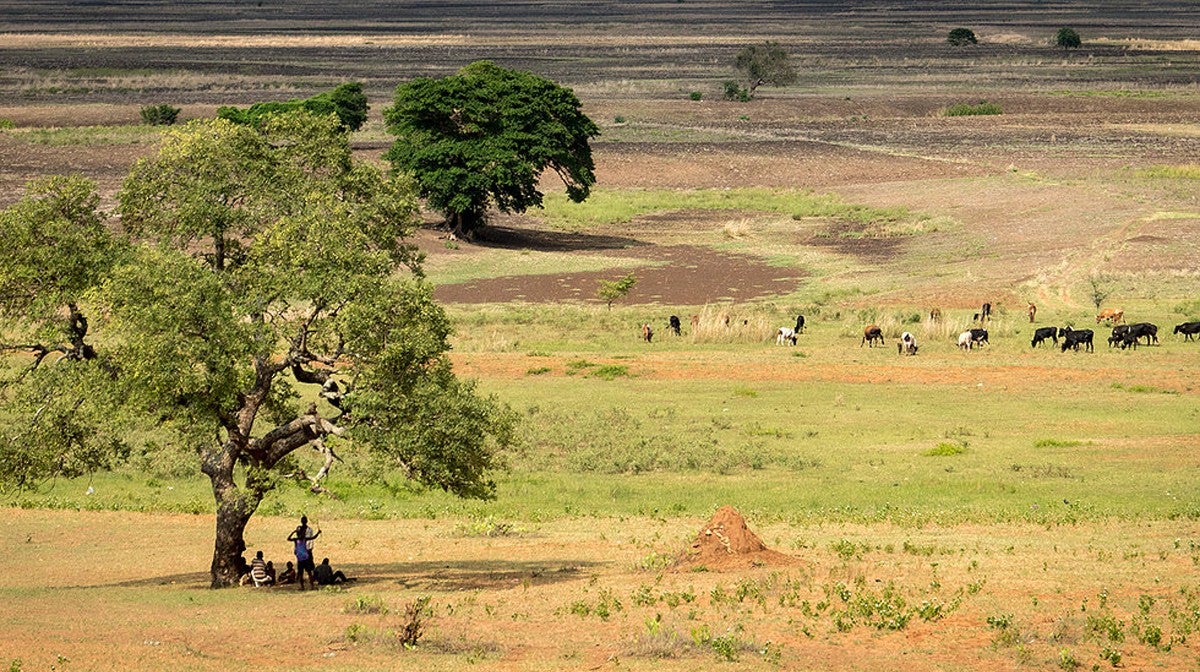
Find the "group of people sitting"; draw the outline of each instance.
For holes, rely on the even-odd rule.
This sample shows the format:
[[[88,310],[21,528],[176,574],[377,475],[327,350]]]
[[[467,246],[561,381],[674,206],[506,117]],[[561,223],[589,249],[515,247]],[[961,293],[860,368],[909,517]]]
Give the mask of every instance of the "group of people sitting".
[[[243,575],[241,581],[242,585],[253,585],[257,587],[275,585],[286,585],[295,584],[299,580],[303,590],[303,576],[298,574],[293,561],[286,561],[286,567],[282,572],[278,573],[272,561],[265,561],[263,553],[260,549],[249,565],[248,571]],[[332,585],[352,581],[341,570],[333,570],[328,558],[324,558],[320,564],[315,566],[309,577],[310,587]]]
[[[288,537],[288,541],[293,542],[298,564],[287,561],[285,570],[277,575],[273,562],[265,560],[263,551],[259,550],[243,574],[241,581],[242,585],[267,586],[299,583],[300,590],[304,589],[305,575],[307,574],[310,587],[333,585],[355,580],[348,577],[341,571],[333,571],[328,558],[324,558],[320,565],[313,565],[312,554],[313,541],[321,534],[319,529],[315,533],[307,526],[307,517],[302,517],[300,524]]]

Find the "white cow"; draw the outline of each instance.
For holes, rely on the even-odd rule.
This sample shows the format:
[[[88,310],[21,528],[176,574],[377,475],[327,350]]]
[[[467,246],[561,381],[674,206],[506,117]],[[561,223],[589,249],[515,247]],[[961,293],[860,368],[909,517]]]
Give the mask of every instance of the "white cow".
[[[898,344],[898,354],[916,355],[918,349],[917,342],[914,336],[909,332],[904,332],[901,337],[901,341]]]
[[[958,338],[958,347],[962,349],[969,349],[973,348],[974,342],[972,332],[968,330],[961,333]]]
[[[797,344],[797,334],[795,329],[786,327],[780,327],[777,332],[777,345],[785,345],[789,340],[793,346]]]

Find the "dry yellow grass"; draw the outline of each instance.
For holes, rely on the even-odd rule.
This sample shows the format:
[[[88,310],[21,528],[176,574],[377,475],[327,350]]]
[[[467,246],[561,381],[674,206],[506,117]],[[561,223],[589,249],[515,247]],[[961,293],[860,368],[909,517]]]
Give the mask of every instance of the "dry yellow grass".
[[[7,510],[0,525],[14,571],[0,576],[4,664],[19,660],[24,669],[161,670],[425,669],[558,670],[592,669],[694,670],[724,659],[721,648],[693,642],[704,632],[728,639],[741,669],[1045,669],[1056,665],[1064,648],[1089,668],[1107,647],[1121,650],[1125,669],[1183,669],[1197,657],[1195,638],[1156,648],[1139,640],[1151,626],[1161,629],[1163,644],[1182,632],[1169,612],[1193,609],[1197,527],[1193,522],[1156,522],[1142,525],[1100,524],[1046,528],[1023,525],[899,528],[889,525],[753,526],[768,545],[798,558],[799,564],[785,568],[764,567],[735,573],[663,571],[663,563],[684,549],[704,521],[685,519],[574,519],[547,524],[507,537],[464,537],[454,521],[379,521],[325,520],[318,552],[360,579],[344,590],[299,591],[283,588],[210,591],[205,587],[210,517]],[[832,612],[857,603],[860,595],[943,612],[935,621],[913,615],[901,630],[874,627],[863,614],[839,628]],[[250,526],[248,543],[279,563],[288,553],[283,537],[293,521],[259,516]],[[422,595],[432,598],[426,633],[416,649],[406,650],[394,641],[404,607]],[[1121,624],[1119,643],[1095,624],[1108,617]],[[369,613],[380,603],[391,613]]]

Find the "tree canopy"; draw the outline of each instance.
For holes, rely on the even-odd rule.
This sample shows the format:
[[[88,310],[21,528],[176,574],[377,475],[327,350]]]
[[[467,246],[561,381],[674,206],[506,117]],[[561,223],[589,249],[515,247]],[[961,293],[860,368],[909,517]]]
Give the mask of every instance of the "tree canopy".
[[[1067,27],[1063,27],[1058,30],[1055,37],[1055,44],[1065,50],[1079,48],[1082,44],[1081,37],[1074,29]]]
[[[396,88],[394,104],[383,112],[388,130],[398,137],[386,155],[396,169],[412,176],[430,207],[444,214],[457,233],[469,233],[483,224],[489,204],[504,212],[523,212],[532,207],[542,207],[543,195],[537,186],[543,171],[552,170],[563,180],[569,198],[578,203],[587,198],[596,179],[589,141],[600,133],[598,127],[582,112],[580,102],[572,91],[531,73],[507,69],[486,61],[472,63],[450,77],[417,79]]]
[[[763,44],[743,47],[735,57],[735,66],[748,83],[748,96],[752,98],[757,88],[762,85],[785,86],[794,83],[798,77],[786,51],[776,42],[768,41]]]
[[[31,185],[24,199],[0,215],[0,232],[8,242],[0,252],[0,309],[11,328],[0,335],[0,346],[11,356],[0,390],[0,484],[25,486],[44,478],[82,473],[116,464],[130,452],[133,436],[148,437],[147,445],[170,443],[192,449],[215,494],[217,527],[211,571],[213,587],[233,584],[244,565],[244,528],[263,498],[288,473],[316,491],[344,448],[364,449],[383,466],[424,484],[469,497],[493,497],[491,473],[512,435],[513,414],[454,375],[447,357],[450,323],[421,277],[418,255],[402,241],[415,224],[416,202],[410,184],[351,158],[348,138],[334,117],[295,112],[268,117],[258,129],[218,119],[197,121],[167,132],[160,152],[135,164],[118,197],[123,232],[109,233],[93,185],[79,178],[59,178]],[[316,448],[322,466],[306,478],[294,453],[304,447]]]
[[[336,115],[344,129],[357,132],[366,121],[369,109],[369,105],[361,84],[357,82],[348,82],[340,85],[329,91],[304,99],[297,99],[256,103],[246,109],[226,106],[218,108],[218,117],[241,124],[259,126],[266,117],[290,111],[302,110],[319,115]]]

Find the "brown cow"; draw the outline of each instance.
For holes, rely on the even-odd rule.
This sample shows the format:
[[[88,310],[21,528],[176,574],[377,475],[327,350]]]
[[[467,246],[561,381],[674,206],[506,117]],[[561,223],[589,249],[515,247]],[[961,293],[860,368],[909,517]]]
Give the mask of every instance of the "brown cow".
[[[1027,306],[1027,312],[1030,324],[1034,323],[1037,310],[1036,304],[1029,302]]]
[[[654,332],[649,324],[642,324],[642,338],[649,344],[652,340]]]
[[[1124,321],[1123,309],[1104,308],[1096,315],[1096,323],[1098,324],[1104,321],[1110,322],[1112,324],[1116,324]]]
[[[869,344],[869,347],[873,347],[876,340],[882,345],[886,344],[880,327],[874,324],[864,327],[864,335],[860,347],[864,344]]]
[[[937,307],[933,307],[929,312],[929,317],[930,321],[935,322],[939,322],[943,319],[942,311]]]

